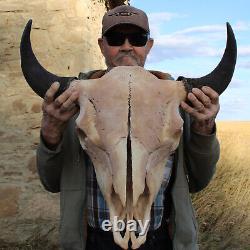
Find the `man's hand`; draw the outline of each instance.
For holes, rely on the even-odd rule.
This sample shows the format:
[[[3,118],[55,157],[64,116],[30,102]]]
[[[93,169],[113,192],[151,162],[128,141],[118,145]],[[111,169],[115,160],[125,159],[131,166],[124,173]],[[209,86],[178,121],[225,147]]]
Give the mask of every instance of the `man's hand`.
[[[62,135],[66,125],[70,118],[78,112],[79,108],[76,104],[78,97],[78,91],[74,86],[69,88],[65,91],[59,96],[55,100],[54,97],[59,88],[60,84],[56,82],[51,85],[51,86],[47,91],[45,95],[42,107],[43,113],[42,123],[41,128],[41,132],[47,146],[52,149],[56,147],[60,142],[62,138]]]
[[[192,89],[192,93],[189,93],[187,97],[188,101],[193,105],[191,106],[187,104],[187,103],[183,101],[180,106],[194,118],[194,122],[192,124],[192,130],[198,133],[207,135],[212,133],[215,123],[215,119],[219,110],[220,107],[219,102],[219,96],[217,92],[216,92],[211,88],[207,86],[203,86],[201,89],[195,88]]]

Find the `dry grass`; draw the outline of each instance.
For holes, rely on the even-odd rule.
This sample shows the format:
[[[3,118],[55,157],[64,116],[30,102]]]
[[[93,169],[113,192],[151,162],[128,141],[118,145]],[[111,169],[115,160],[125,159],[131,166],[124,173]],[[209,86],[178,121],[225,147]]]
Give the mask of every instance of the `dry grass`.
[[[215,177],[207,188],[198,194],[194,195],[193,199],[196,209],[200,226],[200,237],[201,249],[230,249],[234,250],[239,249],[250,249],[250,122],[218,122],[218,135],[221,146],[221,156],[217,167],[217,171]]]
[[[221,146],[221,156],[215,177],[207,188],[198,194],[194,195],[193,199],[196,209],[200,226],[200,242],[201,250],[250,250],[250,159],[250,122],[218,122],[218,135]],[[0,250],[54,250],[58,248],[51,246],[46,238],[41,238],[37,235],[21,245],[11,245],[0,242]]]

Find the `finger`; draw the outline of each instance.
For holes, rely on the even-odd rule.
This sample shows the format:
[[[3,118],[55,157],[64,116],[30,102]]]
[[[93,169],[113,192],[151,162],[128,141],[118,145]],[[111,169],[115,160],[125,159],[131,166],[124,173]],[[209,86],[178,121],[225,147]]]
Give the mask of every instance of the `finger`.
[[[196,110],[185,102],[183,100],[181,103],[181,106],[184,110],[185,111],[191,115],[195,115],[197,112],[197,110]]]
[[[205,107],[209,108],[211,105],[211,101],[210,97],[207,96],[203,91],[203,90],[197,88],[193,88],[192,91],[193,93],[197,98]]]
[[[54,82],[46,92],[44,97],[44,101],[48,104],[52,102],[53,102],[54,98],[54,97],[60,86],[59,82]]]
[[[193,109],[198,112],[203,112],[205,109],[205,107],[199,100],[196,96],[195,94],[191,93],[189,93],[187,97],[188,97],[188,99],[191,103],[193,105]]]
[[[72,94],[73,91],[74,93],[74,89],[68,89],[66,90],[59,96],[55,99],[55,106],[57,107],[61,107],[62,104],[67,101],[67,100]]]
[[[64,102],[61,106],[60,112],[63,112],[68,111],[75,107],[76,106],[76,102],[78,98],[78,92],[72,92],[68,99]]]
[[[210,99],[212,104],[217,104],[219,101],[219,95],[216,91],[211,88],[207,86],[203,86],[202,89],[202,90]]]
[[[71,108],[73,109],[66,111],[68,112],[61,112],[61,108],[60,111],[60,113],[59,114],[61,118],[62,116],[67,120],[69,119],[78,112],[79,112],[79,107],[75,105],[75,106]]]
[[[186,112],[188,113],[197,120],[201,120],[204,119],[205,115],[202,113],[200,113],[192,107],[185,102],[183,101],[182,100],[181,105],[182,109]]]

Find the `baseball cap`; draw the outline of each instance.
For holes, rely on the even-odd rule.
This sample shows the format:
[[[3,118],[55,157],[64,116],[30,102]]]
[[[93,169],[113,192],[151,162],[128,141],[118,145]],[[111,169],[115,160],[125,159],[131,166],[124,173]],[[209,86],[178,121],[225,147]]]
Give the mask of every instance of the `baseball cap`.
[[[145,12],[141,10],[131,6],[127,5],[121,5],[105,13],[102,20],[102,35],[103,35],[109,30],[115,26],[117,25],[124,24],[129,24],[134,25],[141,28],[147,32],[148,33],[150,32],[149,27],[148,18]]]

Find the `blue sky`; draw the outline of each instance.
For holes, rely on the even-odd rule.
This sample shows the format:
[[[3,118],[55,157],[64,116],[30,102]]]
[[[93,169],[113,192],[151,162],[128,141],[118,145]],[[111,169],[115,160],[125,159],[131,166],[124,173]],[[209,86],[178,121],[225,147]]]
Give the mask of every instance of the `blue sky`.
[[[173,1],[161,0],[154,1],[146,0],[131,0],[129,4],[142,9],[148,14],[150,22],[151,34],[155,41],[154,47],[151,52],[146,65],[146,69],[152,69],[165,71],[170,73],[175,77],[182,75],[188,77],[199,77],[212,71],[217,65],[220,60],[225,48],[226,42],[226,22],[230,23],[234,31],[236,37],[238,49],[238,55],[236,68],[232,81],[226,91],[221,95],[220,100],[221,108],[218,116],[218,120],[250,120],[250,110],[248,102],[250,98],[250,0],[244,0],[231,1],[227,0],[217,0],[201,1],[195,0],[183,1],[177,0]]]

